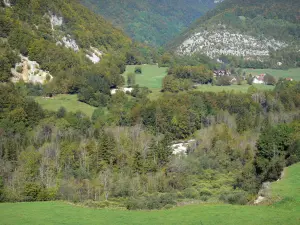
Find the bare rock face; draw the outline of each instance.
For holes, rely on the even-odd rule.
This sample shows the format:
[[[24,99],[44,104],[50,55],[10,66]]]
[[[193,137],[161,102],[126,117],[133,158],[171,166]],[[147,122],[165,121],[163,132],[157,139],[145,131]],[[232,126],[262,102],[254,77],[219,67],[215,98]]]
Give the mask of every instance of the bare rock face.
[[[79,47],[74,39],[72,39],[70,35],[66,35],[68,36],[64,36],[62,39],[62,41],[65,47],[68,48],[72,49],[76,52],[79,51]]]
[[[43,84],[49,82],[53,79],[53,76],[47,71],[41,70],[39,64],[35,61],[30,61],[28,58],[21,55],[21,62],[16,64],[15,68],[11,68],[12,76],[13,74],[12,82],[16,83],[22,80],[26,83],[41,84]]]
[[[3,0],[4,5],[7,7],[11,7],[11,5],[10,0]]]
[[[86,57],[91,60],[94,64],[96,64],[100,62],[102,55],[103,57],[103,51],[102,53],[99,49],[92,47],[89,48],[91,49],[87,51]]]
[[[54,30],[54,27],[57,26],[62,26],[63,22],[63,18],[58,16],[54,14],[51,14],[50,17],[50,21],[52,30]]]
[[[278,41],[274,39],[261,38],[257,38],[252,36],[228,30],[225,25],[220,24],[212,30],[208,30],[202,29],[193,34],[182,43],[177,49],[177,53],[181,55],[189,55],[198,52],[203,53],[212,58],[216,58],[223,54],[225,55],[242,56],[246,58],[259,57],[269,57],[269,48],[276,50],[286,47],[287,45],[286,43]]]

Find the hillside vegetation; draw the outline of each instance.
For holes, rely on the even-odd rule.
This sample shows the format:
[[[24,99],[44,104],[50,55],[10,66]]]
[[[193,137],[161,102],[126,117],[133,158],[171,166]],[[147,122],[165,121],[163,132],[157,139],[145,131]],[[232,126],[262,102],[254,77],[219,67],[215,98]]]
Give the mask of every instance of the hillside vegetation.
[[[11,68],[14,68],[16,62],[20,62],[19,54],[27,57],[31,60],[37,61],[36,65],[44,71],[49,71],[53,80],[46,85],[45,92],[49,94],[66,93],[76,93],[81,92],[82,88],[86,87],[89,80],[98,80],[99,86],[92,90],[91,93],[100,92],[105,95],[111,86],[116,86],[124,82],[120,75],[125,69],[126,55],[131,45],[131,40],[119,30],[115,28],[101,17],[91,12],[75,0],[65,1],[19,0],[21,1],[7,1],[11,4],[5,4],[1,1],[0,12],[0,56],[2,67],[1,66],[0,80],[6,82],[12,79]],[[17,72],[22,73],[28,68],[21,64],[15,68]]]
[[[187,0],[183,1],[179,0],[167,0],[163,1],[157,0],[127,0],[123,1],[117,0],[118,1],[102,0],[82,0],[80,1],[92,10],[99,13],[119,27],[123,28],[129,36],[136,40],[153,45],[160,45],[165,44],[168,42],[185,29],[193,22],[207,11],[215,6],[214,0]]]
[[[299,223],[300,198],[298,189],[300,185],[300,164],[297,164],[285,169],[285,175],[282,180],[271,184],[270,190],[272,198],[278,202],[271,205],[252,206],[214,205],[212,204],[183,206],[168,210],[154,211],[150,212],[142,211],[136,211],[132,212],[120,210],[100,210],[73,206],[62,202],[47,202],[7,204],[0,204],[0,212],[2,223],[9,225],[20,224],[69,224],[95,224],[99,223],[116,224],[203,224],[207,225],[220,224],[228,225],[237,224],[241,224],[250,225],[254,224],[263,225],[284,224],[295,225]]]
[[[270,56],[277,62],[286,62],[292,54],[294,58],[290,65],[296,65],[299,60],[299,41],[300,35],[299,14],[300,2],[296,0],[278,0],[260,1],[256,0],[252,1],[248,0],[229,0],[221,3],[213,10],[208,13],[197,21],[185,32],[172,43],[169,45],[179,54],[192,54],[196,52],[201,52],[206,54],[213,58],[219,57],[221,55],[231,55],[241,57],[245,59],[263,59]]]

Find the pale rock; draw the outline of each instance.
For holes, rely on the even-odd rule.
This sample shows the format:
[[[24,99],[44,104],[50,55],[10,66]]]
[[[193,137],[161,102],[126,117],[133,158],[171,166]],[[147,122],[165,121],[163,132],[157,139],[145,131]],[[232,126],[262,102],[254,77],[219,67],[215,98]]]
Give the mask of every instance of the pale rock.
[[[88,51],[88,53],[86,55],[87,58],[89,59],[95,64],[99,63],[103,54],[101,51],[96,48],[92,47],[90,47],[90,51]]]
[[[130,94],[133,90],[133,88],[123,88],[119,89],[111,89],[111,95],[114,95],[115,94],[119,91],[126,93],[126,92],[130,92]]]
[[[20,54],[21,62],[16,64],[15,66],[16,67],[11,69],[11,72],[13,76],[11,80],[15,83],[20,81],[21,80],[22,80],[26,83],[31,83],[35,84],[40,83],[38,84],[43,84],[48,81],[47,80],[47,76],[48,77],[50,82],[53,78],[53,76],[47,71],[41,70],[39,65],[36,61],[32,61],[30,60],[26,57]],[[21,73],[17,72],[17,71],[18,66],[22,68],[22,72]]]
[[[190,55],[196,52],[200,52],[205,54],[211,58],[216,58],[222,54],[227,55],[242,56],[246,58],[257,57],[269,57],[269,48],[276,50],[286,47],[287,45],[286,43],[272,39],[263,38],[259,39],[255,37],[248,35],[239,33],[235,33],[226,29],[226,26],[220,24],[213,29],[215,30],[209,31],[203,29],[195,33],[188,38],[177,48],[176,53],[180,55]]]
[[[62,26],[63,22],[63,17],[60,17],[54,14],[51,14],[50,17],[51,27],[53,31],[54,29],[54,27],[57,26]]]
[[[3,0],[4,5],[7,7],[11,7],[11,5],[10,0]]]
[[[66,48],[70,48],[74,50],[75,52],[79,51],[79,47],[74,39],[71,38],[70,35],[66,35],[68,36],[64,36],[62,39],[62,41],[64,45]]]

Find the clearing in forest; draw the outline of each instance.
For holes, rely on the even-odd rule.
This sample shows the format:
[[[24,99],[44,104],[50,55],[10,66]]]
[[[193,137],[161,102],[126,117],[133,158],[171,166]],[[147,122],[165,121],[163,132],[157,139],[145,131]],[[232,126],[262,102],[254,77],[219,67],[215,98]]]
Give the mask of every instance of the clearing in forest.
[[[64,107],[68,112],[75,112],[80,111],[87,115],[87,116],[91,117],[93,113],[96,108],[85,103],[78,101],[78,99],[77,95],[73,95],[61,94],[59,95],[55,95],[55,96],[51,98],[41,97],[37,97],[36,96],[35,101],[39,103],[42,107],[44,109],[52,111],[57,111],[60,107]]]
[[[126,70],[124,73],[125,80],[127,80],[127,74],[132,72],[133,73],[134,73],[135,67],[141,67],[142,71],[142,73],[140,74],[136,73],[136,84],[137,84],[141,87],[147,87],[150,89],[161,89],[162,85],[162,81],[163,79],[167,74],[167,67],[159,67],[156,65],[128,65],[127,67],[126,65]]]

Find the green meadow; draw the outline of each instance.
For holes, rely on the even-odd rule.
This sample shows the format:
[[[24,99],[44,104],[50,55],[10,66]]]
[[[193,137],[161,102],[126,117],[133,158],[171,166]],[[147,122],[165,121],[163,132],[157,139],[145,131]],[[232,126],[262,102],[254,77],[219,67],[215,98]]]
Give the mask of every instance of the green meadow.
[[[226,91],[230,92],[231,91],[247,93],[249,87],[251,87],[250,85],[246,84],[239,85],[233,84],[234,85],[226,86],[220,86],[204,85],[199,85],[195,91],[210,92],[219,92]],[[273,90],[274,88],[274,86],[269,85],[257,84],[253,84],[253,86],[259,90]]]
[[[20,224],[27,225],[44,224],[42,225],[59,224],[69,225],[78,224],[118,224],[123,225],[130,224],[175,224],[182,224],[187,225],[191,224],[210,225],[236,225],[240,224],[245,225],[276,225],[296,225],[300,224],[300,163],[299,163],[285,169],[283,179],[279,181],[272,183],[269,191],[272,199],[278,201],[270,205],[246,205],[246,206],[222,204],[203,204],[182,206],[167,210],[145,211],[134,211],[111,209],[96,209],[77,206],[62,202],[44,202],[22,203],[6,203],[0,204],[0,223],[4,225],[13,225]]]
[[[267,73],[272,75],[273,76],[278,79],[281,78],[291,78],[297,81],[300,81],[300,68],[294,68],[292,69],[285,70],[267,69],[247,69],[243,70],[248,74],[251,74],[255,76],[256,75],[263,74]]]
[[[80,111],[84,113],[88,116],[91,117],[93,113],[96,108],[94,107],[79,101],[77,95],[73,95],[61,94],[53,97],[52,98],[38,97],[35,98],[35,101],[39,103],[44,109],[52,111],[57,111],[60,107],[64,107],[67,111],[72,112]]]
[[[136,84],[137,84],[142,87],[147,87],[150,89],[161,89],[162,85],[162,81],[163,79],[167,74],[167,69],[169,68],[163,67],[159,67],[156,65],[141,65],[139,66],[143,69],[141,74],[136,74]],[[123,75],[124,75],[126,81],[127,76],[126,75],[131,72],[133,72],[134,74],[135,65],[128,65],[127,67],[126,65],[126,70]]]

